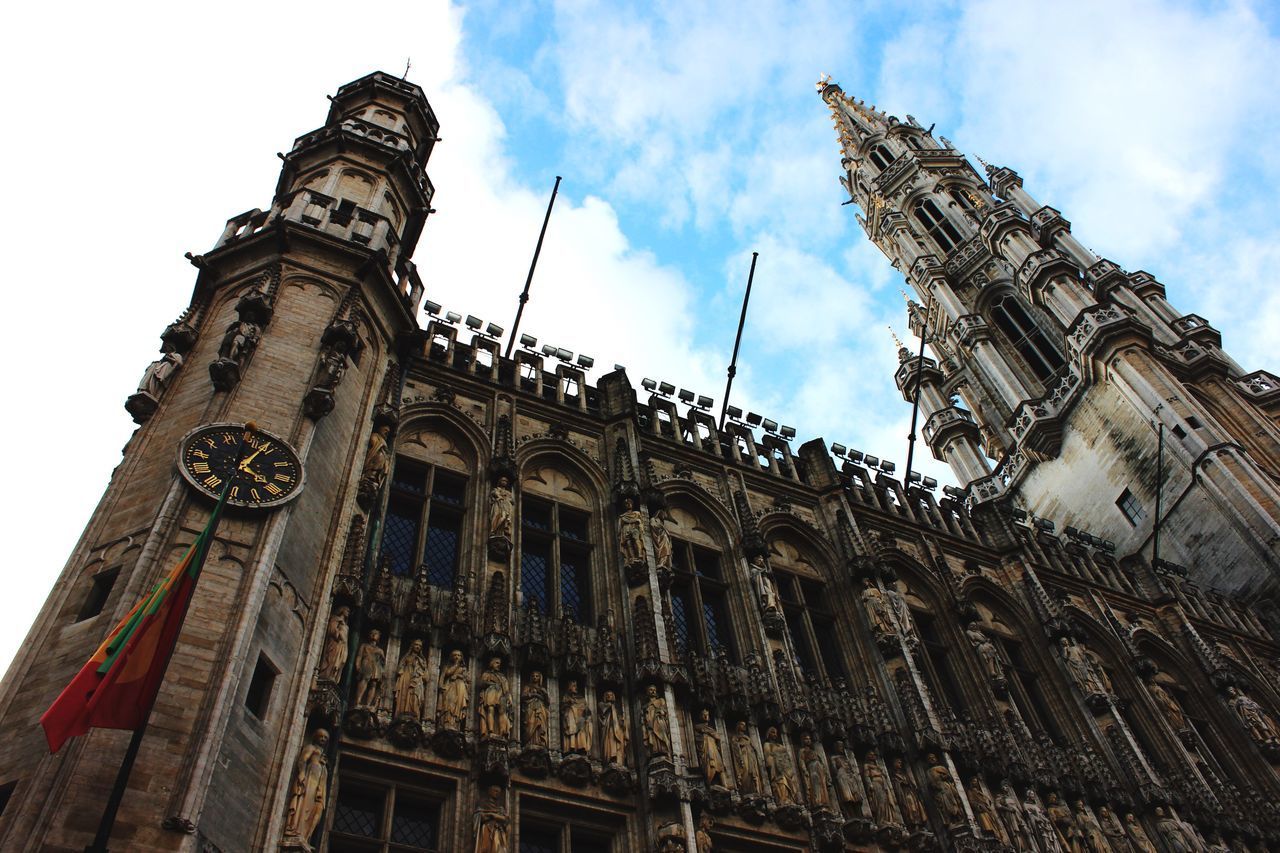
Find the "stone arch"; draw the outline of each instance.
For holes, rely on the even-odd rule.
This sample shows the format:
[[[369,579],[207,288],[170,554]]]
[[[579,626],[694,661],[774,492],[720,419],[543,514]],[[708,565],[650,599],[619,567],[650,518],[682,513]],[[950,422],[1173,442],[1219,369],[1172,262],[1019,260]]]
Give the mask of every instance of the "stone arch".
[[[471,472],[487,468],[490,454],[490,442],[488,434],[473,420],[454,407],[440,402],[433,401],[408,404],[402,409],[396,447],[398,453],[401,438],[410,435],[433,422],[439,422],[458,436],[466,449],[461,458],[469,458],[472,463]]]
[[[841,564],[840,558],[831,543],[823,536],[788,513],[777,511],[767,513],[758,519],[757,524],[761,533],[767,541],[774,535],[783,534],[797,538],[806,547],[812,550],[819,561],[829,567],[831,575],[818,575],[828,581],[835,580],[836,567]]]
[[[400,424],[395,443],[396,454],[430,463],[460,473],[471,475],[482,468],[487,448],[474,433],[465,429],[465,424],[473,423],[463,417],[448,417],[448,409],[442,406],[440,411],[430,413],[416,412]]]
[[[333,193],[341,200],[351,201],[359,205],[365,205],[371,197],[378,182],[374,177],[363,170],[349,167],[342,169],[338,176],[337,184]]]
[[[609,490],[607,477],[596,461],[575,445],[555,439],[535,438],[523,443],[516,452],[516,466],[519,473],[518,481],[523,481],[525,470],[536,461],[545,458],[554,459],[570,467],[582,478],[584,491],[592,495],[589,499],[593,506],[602,507],[607,503],[606,496]]]

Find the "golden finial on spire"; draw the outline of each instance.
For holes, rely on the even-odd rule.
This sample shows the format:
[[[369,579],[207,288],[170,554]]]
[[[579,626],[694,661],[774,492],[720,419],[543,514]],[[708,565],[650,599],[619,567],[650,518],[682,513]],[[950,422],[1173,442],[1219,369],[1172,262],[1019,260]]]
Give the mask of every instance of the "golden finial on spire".
[[[905,348],[905,345],[891,325],[887,326],[896,349],[900,350]]]
[[[828,73],[823,73],[820,77],[816,84],[817,91],[821,93],[831,81],[831,75]]]

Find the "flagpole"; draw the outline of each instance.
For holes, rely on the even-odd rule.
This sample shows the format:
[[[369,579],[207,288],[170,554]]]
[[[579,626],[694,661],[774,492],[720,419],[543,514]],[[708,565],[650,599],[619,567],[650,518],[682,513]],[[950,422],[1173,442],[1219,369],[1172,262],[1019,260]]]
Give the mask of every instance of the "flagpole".
[[[550,216],[557,196],[562,177],[557,175],[549,201],[524,287],[519,297],[518,310],[510,334],[504,358],[510,358],[525,305],[528,300],[532,280],[541,251]]]
[[[85,853],[109,853],[108,844],[122,800],[154,707],[154,696],[152,707],[148,709],[141,725],[134,730],[103,812],[93,843],[85,848]],[[206,535],[205,548],[212,543],[228,493],[235,476],[234,471],[228,478],[214,510]],[[167,650],[161,676],[161,685],[171,660],[194,593],[195,584],[198,580],[198,574],[192,583],[192,588],[182,604],[175,641]],[[246,441],[250,434],[256,431],[256,425],[251,421],[246,423],[236,450],[235,458],[237,468],[242,460]]]
[[[718,430],[723,430],[728,406],[731,389],[736,372],[736,364],[746,316],[758,254],[753,251],[748,280],[745,292],[731,360],[727,373],[727,381]]]
[[[919,352],[916,363],[916,370],[914,380],[912,416],[908,438],[908,450],[903,485],[905,489],[910,490],[910,478],[913,460],[919,409],[921,376],[923,371],[924,352],[927,335],[927,326],[922,319],[920,334],[921,338]]]

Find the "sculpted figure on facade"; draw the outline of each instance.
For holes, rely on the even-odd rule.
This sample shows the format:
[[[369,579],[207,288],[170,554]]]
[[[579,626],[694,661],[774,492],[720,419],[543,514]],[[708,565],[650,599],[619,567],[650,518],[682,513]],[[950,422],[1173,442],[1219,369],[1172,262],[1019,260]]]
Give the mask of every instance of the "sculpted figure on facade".
[[[1181,732],[1189,728],[1185,715],[1179,703],[1167,690],[1161,683],[1153,679],[1147,683],[1147,689],[1152,699],[1175,732]]]
[[[661,570],[671,570],[673,553],[671,540],[666,525],[667,514],[666,510],[660,509],[651,515],[649,524],[656,565]]]
[[[989,837],[997,839],[1001,844],[1008,844],[1008,837],[998,815],[994,802],[983,786],[980,777],[976,775],[970,778],[967,790],[967,797],[976,823],[981,833]]]
[[[161,358],[151,363],[146,369],[137,389],[137,393],[148,395],[158,401],[167,388],[174,374],[182,367],[184,360],[182,354],[176,351],[167,351],[162,354]]]
[[[1068,806],[1060,801],[1056,792],[1050,792],[1047,797],[1046,811],[1049,819],[1054,827],[1061,847],[1068,853],[1084,853],[1083,834],[1073,814]]]
[[[1035,853],[1036,848],[1028,822],[1024,815],[1022,806],[1011,784],[1005,780],[996,801],[996,807],[1001,822],[1007,832],[1009,845],[1014,849],[1015,853]]]
[[[425,712],[427,673],[427,661],[423,653],[423,640],[416,639],[411,642],[409,649],[401,657],[398,665],[395,686],[394,714],[397,718],[404,717],[421,721]]]
[[[1082,833],[1085,849],[1090,853],[1109,853],[1110,848],[1100,823],[1097,818],[1082,800],[1076,800],[1075,807],[1077,823]]]
[[[913,830],[925,826],[928,822],[927,814],[919,794],[919,790],[909,768],[905,764],[902,758],[895,758],[893,768],[893,779],[900,810],[904,824]]]
[[[695,835],[695,846],[697,853],[713,853],[713,841],[710,834],[710,831],[713,825],[713,819],[709,813],[705,812],[699,816],[698,825]]]
[[[658,756],[670,756],[671,750],[668,710],[665,697],[659,694],[658,689],[655,685],[649,685],[646,690],[646,700],[643,711],[643,725],[644,745],[650,758]]]
[[[1109,847],[1104,849],[1108,849],[1117,853],[1133,853],[1134,849],[1128,838],[1123,824],[1118,816],[1106,804],[1099,807],[1098,818],[1101,830]]]
[[[1023,805],[1031,832],[1036,841],[1040,853],[1061,853],[1062,848],[1057,831],[1048,815],[1037,799],[1034,789],[1028,788],[1026,792]]]
[[[469,678],[468,669],[461,651],[453,650],[450,654],[448,662],[441,671],[438,695],[437,725],[441,730],[463,732],[470,702],[468,684]]]
[[[366,506],[380,491],[390,471],[390,453],[388,445],[391,428],[386,424],[381,424],[372,432],[366,451],[361,479],[359,485],[359,492]]]
[[[496,785],[491,785],[476,814],[476,842],[475,853],[510,853],[509,824],[504,793],[502,788]]]
[[[912,647],[918,642],[914,628],[914,624],[908,603],[902,593],[894,585],[889,585],[885,594],[894,617],[903,635]]]
[[[340,678],[348,657],[349,649],[348,643],[349,635],[348,621],[350,610],[345,605],[335,608],[327,623],[325,639],[316,675],[319,680],[324,681],[337,682]]]
[[[249,354],[253,352],[260,338],[260,329],[256,323],[243,319],[238,319],[233,321],[227,326],[219,347],[218,356],[219,360],[234,362],[242,367]]]
[[[1275,724],[1258,703],[1237,687],[1232,686],[1228,689],[1229,703],[1252,737],[1258,744],[1274,744],[1280,741],[1280,733]]]
[[[763,556],[757,555],[751,559],[751,575],[754,581],[761,608],[767,612],[781,612],[781,602],[777,587]]]
[[[811,734],[805,733],[802,737],[799,758],[810,808],[816,810],[833,808],[830,791],[831,783],[826,763],[820,751],[815,745]]]
[[[514,498],[508,477],[504,475],[499,477],[490,492],[489,501],[489,536],[493,538],[502,539],[510,542],[512,537],[512,528],[514,512]]]
[[[353,705],[357,708],[376,709],[380,703],[385,669],[386,653],[379,643],[381,635],[380,631],[375,628],[369,630],[366,640],[359,647],[354,664],[355,678],[355,690],[353,696]]]
[[[511,694],[508,679],[502,671],[502,659],[495,656],[489,659],[488,666],[480,675],[479,704],[479,733],[480,737],[509,738],[511,731]]]
[[[310,742],[303,747],[298,756],[284,832],[286,839],[296,839],[305,843],[309,841],[319,823],[325,808],[327,793],[328,770],[326,752],[330,736],[326,729],[318,728],[312,733]]]
[[[1105,694],[1109,692],[1100,678],[1094,671],[1082,644],[1073,641],[1067,637],[1062,637],[1059,642],[1059,652],[1072,679],[1086,696]]]
[[[561,701],[561,722],[562,746],[565,753],[589,754],[593,743],[593,735],[591,715],[585,700],[580,694],[577,680],[571,679],[567,684],[565,693]]]
[[[795,805],[799,803],[798,782],[793,761],[789,749],[782,741],[778,728],[773,726],[768,729],[764,746],[764,763],[769,776],[773,795],[779,805]]]
[[[845,751],[845,742],[838,738],[834,743],[829,758],[831,773],[839,803],[851,811],[853,817],[860,818],[868,817],[864,788],[856,767]]]
[[[645,555],[643,537],[644,516],[636,507],[635,502],[630,498],[625,498],[623,502],[623,511],[619,517],[619,535],[620,553],[625,567],[645,563]]]
[[[966,630],[966,635],[973,646],[988,678],[994,682],[1001,683],[1005,681],[1004,663],[994,643],[976,624],[972,622]]]
[[[1154,813],[1156,828],[1170,853],[1199,853],[1200,848],[1183,823],[1171,814],[1167,813],[1163,807],[1157,806]]]
[[[862,603],[874,635],[878,637],[894,634],[894,628],[888,605],[882,592],[869,578],[865,578],[863,582]]]
[[[869,751],[865,757],[862,769],[873,822],[882,827],[900,824],[898,818],[890,791],[888,779],[875,751]]]
[[[734,734],[730,737],[738,789],[744,795],[759,795],[763,793],[763,784],[760,760],[748,730],[746,721],[741,720],[736,723]]]
[[[623,766],[627,764],[626,755],[629,736],[624,712],[613,690],[605,690],[598,707],[602,749],[602,759],[606,765],[613,764]]]
[[[947,826],[954,826],[964,821],[964,810],[958,790],[949,770],[934,753],[926,757],[930,766],[927,772],[930,792]]]
[[[694,728],[698,757],[707,785],[718,785],[727,787],[727,779],[724,772],[725,767],[720,735],[710,717],[709,709],[703,708],[698,721]]]
[[[535,669],[521,689],[522,709],[522,726],[523,742],[526,747],[548,748],[549,717],[549,696],[544,684],[544,677],[541,671]]]

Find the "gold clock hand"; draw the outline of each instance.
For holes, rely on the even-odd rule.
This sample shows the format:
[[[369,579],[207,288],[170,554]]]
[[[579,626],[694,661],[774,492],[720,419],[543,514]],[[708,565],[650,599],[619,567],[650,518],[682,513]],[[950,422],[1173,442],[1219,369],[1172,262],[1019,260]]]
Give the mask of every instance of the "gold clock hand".
[[[239,470],[248,472],[249,470],[248,466],[253,460],[258,455],[262,452],[261,447],[253,453],[253,454],[241,461],[238,467]]]

